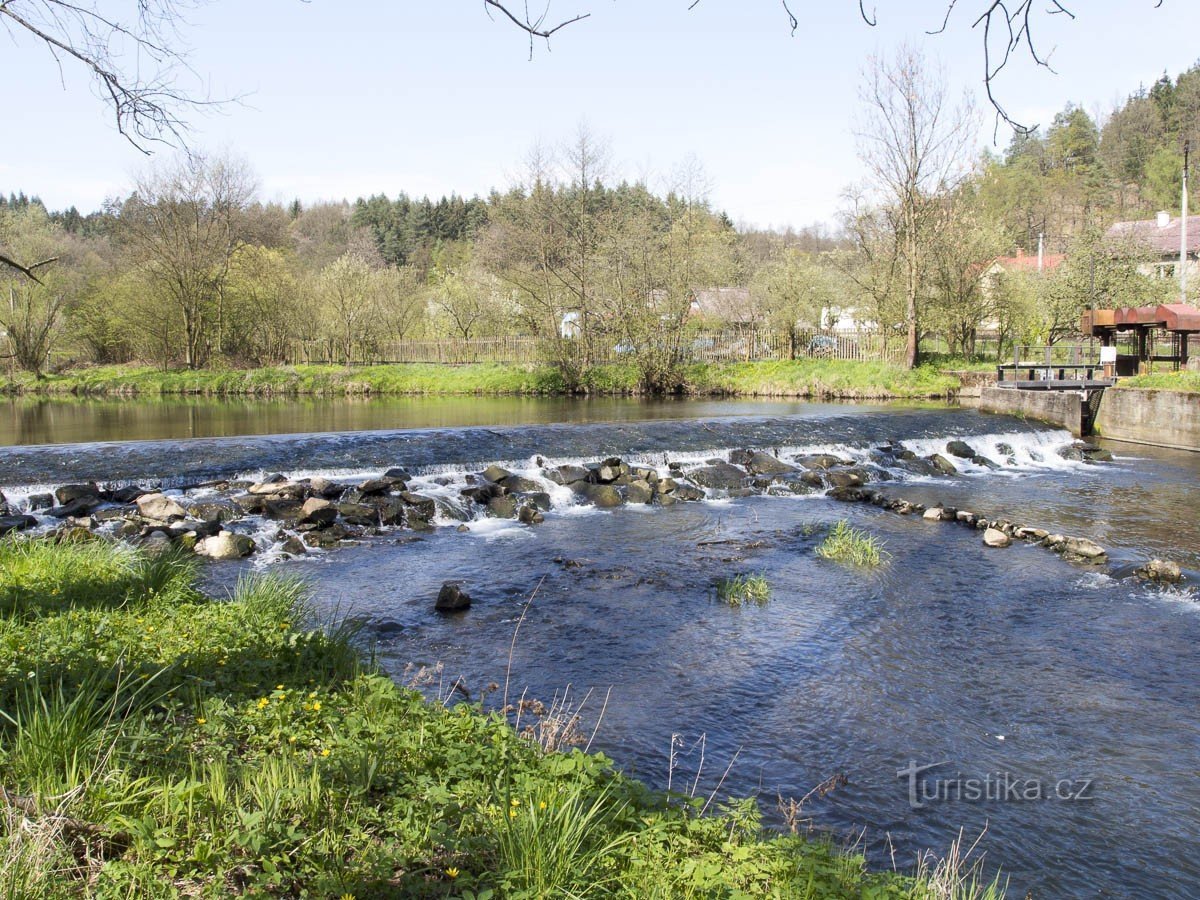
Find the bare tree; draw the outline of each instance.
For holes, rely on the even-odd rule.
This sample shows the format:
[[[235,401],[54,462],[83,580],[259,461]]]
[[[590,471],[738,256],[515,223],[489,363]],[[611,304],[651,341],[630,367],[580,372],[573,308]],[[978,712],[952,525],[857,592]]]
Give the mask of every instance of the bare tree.
[[[118,231],[141,268],[147,281],[177,313],[184,337],[183,362],[190,368],[200,367],[208,355],[210,333],[221,323],[225,288],[233,258],[242,245],[243,215],[255,192],[255,184],[245,164],[229,159],[210,159],[189,153],[173,164],[151,170],[138,180],[134,194],[121,206]]]
[[[856,130],[860,156],[867,169],[878,202],[890,210],[903,284],[907,336],[906,365],[914,368],[919,358],[921,300],[926,290],[927,258],[939,225],[942,199],[953,190],[969,170],[967,152],[973,129],[973,118],[968,100],[952,106],[940,73],[930,72],[921,54],[912,48],[901,48],[892,59],[873,58],[860,94],[865,116]]]

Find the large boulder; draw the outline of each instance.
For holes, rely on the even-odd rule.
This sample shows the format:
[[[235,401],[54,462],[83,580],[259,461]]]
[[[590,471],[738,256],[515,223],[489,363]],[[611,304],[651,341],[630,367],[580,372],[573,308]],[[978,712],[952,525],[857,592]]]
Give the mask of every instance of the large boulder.
[[[563,465],[543,470],[543,475],[552,482],[561,485],[566,486],[586,481],[590,474],[588,469],[577,465]]]
[[[1175,562],[1158,559],[1154,559],[1135,570],[1135,574],[1139,577],[1156,583],[1175,584],[1183,581],[1183,574],[1180,566]]]
[[[31,516],[19,514],[0,517],[0,537],[11,532],[23,530],[36,526],[37,520]]]
[[[191,505],[189,513],[198,520],[212,522],[223,522],[235,519],[240,516],[240,510],[230,501],[205,501]]]
[[[1066,537],[1061,546],[1061,551],[1065,557],[1076,561],[1094,564],[1101,564],[1107,560],[1107,554],[1104,548],[1089,539],[1074,537]]]
[[[845,465],[849,465],[851,462],[830,454],[814,454],[801,457],[797,460],[799,464],[808,469],[825,470],[838,466]]]
[[[854,468],[830,470],[825,472],[825,478],[831,487],[855,487],[860,486],[869,480],[869,474],[858,467]]]
[[[699,501],[705,499],[705,493],[701,489],[689,484],[681,483],[676,488],[671,494],[664,494],[659,497],[665,497],[669,496],[682,501]]]
[[[971,459],[977,455],[975,450],[968,444],[961,440],[950,440],[945,447],[945,452],[956,457],[966,459]]]
[[[360,503],[343,502],[336,505],[336,509],[346,522],[353,525],[372,526],[379,524],[379,512],[375,507]]]
[[[751,474],[772,476],[795,472],[795,467],[788,464],[765,452],[759,451],[753,453],[743,465]]]
[[[436,514],[436,503],[433,498],[403,490],[399,495],[400,499],[408,506],[412,508],[423,518],[428,520],[433,519]]]
[[[462,588],[460,582],[445,582],[440,589],[435,605],[435,609],[440,612],[455,612],[462,611],[470,607],[473,599]]]
[[[989,527],[984,531],[983,538],[983,542],[986,546],[996,548],[1003,548],[1011,545],[1012,539],[1004,532],[998,529]]]
[[[689,479],[700,486],[716,490],[731,491],[745,487],[747,480],[747,476],[745,471],[726,462],[719,461],[693,470],[687,473]]]
[[[524,524],[541,524],[544,520],[544,514],[535,506],[526,504],[520,507],[517,516],[518,521]]]
[[[946,475],[954,475],[958,473],[958,468],[945,457],[940,454],[933,454],[926,457],[926,461],[931,464],[937,474]]]
[[[635,504],[643,504],[650,503],[655,494],[654,488],[647,482],[639,479],[631,482],[625,489],[625,495],[628,502]]]
[[[585,495],[595,506],[603,508],[611,508],[620,506],[625,503],[625,499],[621,492],[613,485],[598,484],[590,485]]]
[[[518,503],[515,497],[508,495],[494,497],[487,504],[489,515],[499,518],[513,518],[517,515],[518,507]]]
[[[254,541],[248,536],[227,531],[221,531],[217,535],[206,538],[197,542],[195,552],[199,555],[216,560],[234,560],[243,558],[252,554],[256,548]]]
[[[543,485],[538,482],[520,475],[510,475],[502,481],[503,485],[508,491],[520,493],[527,492],[537,492],[542,490]]]
[[[68,502],[52,508],[47,511],[48,516],[61,519],[80,517],[86,517],[100,505],[101,501],[98,496],[90,495],[76,497]]]
[[[165,522],[186,517],[187,513],[186,509],[174,499],[161,493],[143,494],[137,498],[136,503],[139,514],[148,519],[156,521]]]
[[[100,497],[100,490],[94,482],[86,484],[73,484],[60,486],[53,492],[58,504],[65,505],[79,498],[94,498],[98,501]]]
[[[320,526],[332,524],[338,516],[338,508],[328,500],[316,497],[311,497],[303,503],[300,509],[300,521]]]
[[[495,483],[499,483],[512,476],[511,472],[497,465],[493,464],[488,466],[481,474],[485,480]]]

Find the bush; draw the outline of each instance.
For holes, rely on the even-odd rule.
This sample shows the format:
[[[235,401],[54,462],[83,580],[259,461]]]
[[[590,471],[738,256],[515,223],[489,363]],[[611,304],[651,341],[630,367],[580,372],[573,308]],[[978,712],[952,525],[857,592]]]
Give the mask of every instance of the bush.
[[[863,567],[875,567],[882,564],[886,556],[882,543],[876,538],[861,530],[851,527],[845,519],[837,523],[817,549],[817,555],[836,562]]]

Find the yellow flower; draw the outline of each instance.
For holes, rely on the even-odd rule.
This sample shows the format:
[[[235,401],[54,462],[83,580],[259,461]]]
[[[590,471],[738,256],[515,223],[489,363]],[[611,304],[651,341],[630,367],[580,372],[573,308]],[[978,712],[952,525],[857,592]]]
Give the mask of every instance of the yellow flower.
[[[198,725],[202,725],[206,724],[206,718],[202,717],[197,717],[196,722]]]
[[[312,711],[320,711],[321,707],[321,703],[319,701],[315,701],[312,705]]]
[[[340,896],[339,900],[356,900],[355,896],[349,893],[345,893]]]
[[[264,697],[259,700],[257,704],[259,709],[263,709],[269,705],[269,700]]]
[[[516,809],[510,809],[509,812],[509,817],[512,818],[516,818],[518,814]]]
[[[456,867],[450,867],[445,870],[446,874],[449,878],[454,879],[458,876],[460,870]]]
[[[539,801],[538,808],[541,810],[545,810],[547,807],[547,803],[544,801]]]
[[[281,630],[285,630],[289,627],[289,623],[284,622],[284,623],[279,624],[281,625],[279,626]]]
[[[297,739],[294,735],[290,736],[289,735],[288,742],[291,743],[295,743]]]
[[[284,685],[280,684],[276,687],[277,692],[278,691],[283,691],[284,689]]]
[[[510,801],[510,805],[515,808],[521,804],[517,798],[512,798]]]
[[[325,748],[321,750],[321,754],[319,754],[323,757],[327,757],[329,756],[331,751],[327,748]]]

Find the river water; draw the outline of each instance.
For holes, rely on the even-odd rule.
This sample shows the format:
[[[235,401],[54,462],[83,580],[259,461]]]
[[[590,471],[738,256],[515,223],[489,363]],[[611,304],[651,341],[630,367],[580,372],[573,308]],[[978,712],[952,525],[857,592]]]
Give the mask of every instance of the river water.
[[[469,400],[459,408],[341,407],[324,420],[320,404],[266,416],[276,434],[213,437],[241,414],[213,412],[204,428],[147,412],[136,433],[158,439],[126,443],[79,443],[85,437],[112,439],[114,416],[132,430],[133,413],[104,405],[90,434],[84,407],[70,407],[70,430],[4,432],[10,444],[35,434],[42,445],[0,449],[0,487],[17,503],[40,486],[86,477],[185,486],[214,476],[316,473],[352,482],[401,464],[417,476],[413,489],[442,500],[441,527],[423,536],[401,531],[292,561],[266,551],[247,563],[211,566],[213,582],[228,583],[247,567],[299,574],[310,581],[321,606],[363,618],[382,664],[401,679],[425,665],[432,695],[461,679],[473,697],[508,676],[510,696],[585,698],[584,726],[618,765],[656,786],[759,797],[768,819],[777,824],[776,797],[800,797],[831,775],[844,773],[848,783],[805,807],[818,827],[861,842],[877,865],[909,865],[922,849],[944,850],[962,830],[1009,879],[1012,897],[1200,897],[1196,834],[1200,820],[1200,692],[1196,677],[1200,601],[1192,587],[1153,587],[1126,575],[1133,566],[1157,555],[1200,571],[1200,455],[1108,443],[1117,460],[1099,466],[1067,461],[1056,453],[1070,435],[1030,423],[960,409],[738,402],[668,403]],[[539,526],[451,515],[467,474],[495,461],[537,479],[540,465],[613,455],[653,465],[696,463],[744,447],[767,449],[786,458],[827,450],[868,465],[889,495],[926,503],[934,501],[1098,541],[1110,551],[1108,567],[1079,567],[1033,544],[989,551],[975,531],[809,494],[597,510],[547,482],[554,507]],[[960,476],[936,478],[885,465],[870,449],[896,441],[922,455],[943,449],[949,438],[961,438],[1002,465],[997,471],[964,462]],[[874,572],[848,570],[814,553],[827,528],[843,518],[883,540],[890,560]],[[715,602],[715,582],[731,573],[763,573],[774,593],[766,606],[730,608]],[[439,585],[460,578],[476,601],[468,612],[447,618],[432,611]],[[915,801],[902,770],[936,765],[917,777]],[[268,528],[242,523],[264,542]]]

